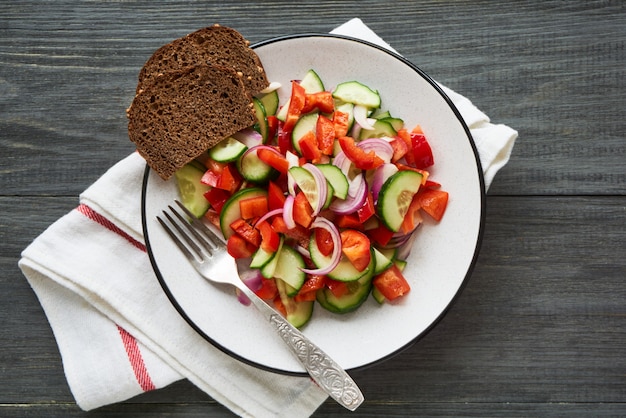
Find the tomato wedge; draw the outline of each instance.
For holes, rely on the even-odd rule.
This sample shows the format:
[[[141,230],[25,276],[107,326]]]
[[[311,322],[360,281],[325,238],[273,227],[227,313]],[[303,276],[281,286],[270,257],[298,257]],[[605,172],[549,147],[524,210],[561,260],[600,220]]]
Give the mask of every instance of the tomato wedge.
[[[365,234],[359,231],[347,229],[340,233],[342,245],[342,252],[358,271],[363,271],[369,264],[371,259],[370,240]]]

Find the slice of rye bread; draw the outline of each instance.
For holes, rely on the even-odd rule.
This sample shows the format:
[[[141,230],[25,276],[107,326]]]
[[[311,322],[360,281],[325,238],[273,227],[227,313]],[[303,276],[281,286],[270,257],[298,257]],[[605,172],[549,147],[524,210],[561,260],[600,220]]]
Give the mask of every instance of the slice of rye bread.
[[[146,87],[157,75],[204,63],[230,67],[243,75],[243,82],[252,97],[268,86],[269,82],[261,62],[254,50],[249,47],[249,42],[237,31],[228,27],[217,25],[213,25],[196,31],[173,41],[159,48],[148,60],[140,71],[137,92]]]
[[[225,138],[245,128],[252,126],[256,120],[251,99],[244,85],[240,75],[230,68],[213,65],[198,65],[177,71],[171,71],[155,78],[151,84],[137,94],[127,112],[129,137],[151,168],[166,180],[176,171]]]

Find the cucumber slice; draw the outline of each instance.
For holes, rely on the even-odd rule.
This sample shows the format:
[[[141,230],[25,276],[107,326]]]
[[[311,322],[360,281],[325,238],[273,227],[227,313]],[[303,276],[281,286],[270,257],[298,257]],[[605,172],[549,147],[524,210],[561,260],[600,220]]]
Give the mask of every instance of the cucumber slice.
[[[208,210],[210,205],[204,195],[211,187],[201,183],[201,179],[205,171],[201,169],[193,163],[189,163],[175,172],[175,177],[181,200],[181,202],[192,214],[198,218],[202,217]]]
[[[361,129],[359,136],[359,140],[370,138],[389,137],[393,138],[397,133],[392,124],[387,120],[376,120],[372,127],[375,128],[371,130]]]
[[[317,166],[327,180],[329,184],[333,189],[333,195],[341,199],[345,199],[347,197],[349,186],[348,180],[341,170],[336,166],[329,164],[319,164]]]
[[[277,90],[273,90],[273,91],[262,95],[257,98],[260,100],[265,110],[266,116],[275,115],[278,109],[279,105],[279,98]]]
[[[309,94],[316,93],[324,91],[324,85],[321,79],[317,73],[313,69],[309,69],[300,82],[300,86],[304,87],[306,93]]]
[[[259,159],[258,155],[255,149],[252,149],[248,152],[244,153],[238,162],[238,169],[242,176],[248,181],[261,184],[266,182],[278,175],[278,171],[263,161]]]
[[[277,119],[285,123],[290,103],[290,99],[287,99],[287,100],[284,105],[280,108],[276,114]]]
[[[358,280],[366,274],[370,274],[373,267],[373,257],[370,261],[370,265],[362,271],[358,271],[345,255],[342,255],[339,263],[327,276],[335,280],[346,282],[350,282]],[[326,256],[321,253],[315,239],[315,233],[312,233],[309,242],[309,249],[311,260],[316,267],[323,268],[329,265],[331,260],[331,256]]]
[[[308,322],[312,315],[314,303],[313,301],[308,301],[296,302],[293,298],[288,296],[286,288],[287,284],[278,278],[276,281],[279,296],[285,308],[287,321],[297,328],[304,326]]]
[[[383,119],[391,117],[391,114],[388,110],[374,115],[372,117],[376,119]]]
[[[220,162],[231,162],[236,160],[247,150],[247,146],[236,139],[232,137],[228,137],[218,143],[210,149],[209,148],[208,155],[214,160]]]
[[[278,253],[279,253],[283,243],[283,236],[281,236],[279,246],[276,252],[270,252],[266,251],[259,247],[253,255],[250,265],[251,268],[256,269],[262,269],[275,258]],[[266,273],[271,273],[269,277],[265,277],[262,270],[261,273],[264,277],[269,278],[273,277],[273,271],[270,272],[266,270]]]
[[[381,99],[378,93],[367,86],[357,81],[348,81],[337,85],[333,93],[333,97],[342,101],[362,105],[371,109],[379,108],[381,104]]]
[[[291,168],[290,167],[289,172],[297,185],[304,194],[312,208],[317,208],[319,204],[319,191],[316,183],[313,174],[306,169],[299,166],[295,166]]]
[[[262,102],[258,98],[253,98],[253,105],[257,121],[258,122],[254,125],[254,129],[258,131],[261,135],[263,142],[266,142],[268,138],[268,134],[269,130],[266,115],[266,111]]]
[[[422,175],[415,171],[408,170],[404,171],[399,171],[388,178],[381,188],[376,206],[376,210],[379,217],[386,227],[395,233],[399,230],[413,198],[421,185]]]
[[[241,214],[239,202],[246,199],[261,196],[267,196],[267,191],[260,188],[247,188],[239,191],[232,195],[224,204],[220,216],[220,228],[225,239],[228,239],[234,232],[230,226],[230,224],[240,218],[241,218]]]
[[[393,264],[393,260],[389,258],[380,251],[373,247],[372,250],[375,262],[374,275],[379,274],[388,268]]]
[[[315,113],[306,114],[299,119],[294,126],[292,133],[292,144],[295,150],[301,155],[301,151],[300,146],[298,142],[307,134],[311,132],[315,133],[316,126],[319,114],[315,112]]]
[[[306,267],[304,260],[301,254],[297,252],[294,248],[284,245],[277,255],[278,258],[273,278],[280,279],[287,284],[290,288],[286,290],[289,296],[294,296],[302,286],[306,278],[306,274],[301,270]]]
[[[404,122],[402,119],[394,117],[387,117],[380,119],[381,121],[388,122],[393,128],[396,132],[404,127]]]
[[[279,257],[277,256],[282,250],[284,243],[284,238],[285,237],[281,236],[278,248],[274,255],[266,264],[262,266],[260,270],[263,277],[270,279],[274,277],[274,273],[276,269],[278,263]]]
[[[355,310],[362,305],[369,295],[372,288],[372,282],[374,267],[374,255],[372,254],[370,264],[366,270],[367,274],[364,275],[356,281],[348,283],[348,292],[340,297],[335,296],[327,287],[317,292],[316,297],[321,306],[330,311],[336,313],[347,313]]]
[[[310,94],[324,91],[324,87],[323,83],[320,78],[314,70],[310,69],[307,72],[300,82],[299,84],[304,87],[305,93]],[[288,113],[289,104],[291,103],[289,98],[276,114],[277,118],[278,119],[284,122]]]
[[[375,301],[381,304],[385,303],[386,299],[384,295],[374,286],[373,285],[371,292],[372,295]]]

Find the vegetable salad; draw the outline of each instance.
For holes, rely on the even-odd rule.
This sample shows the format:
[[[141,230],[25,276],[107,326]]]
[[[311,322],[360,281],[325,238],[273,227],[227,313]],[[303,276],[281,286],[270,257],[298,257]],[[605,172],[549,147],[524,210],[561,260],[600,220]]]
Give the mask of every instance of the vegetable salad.
[[[347,81],[327,90],[315,70],[309,70],[302,79],[285,86],[270,85],[267,91],[253,99],[258,121],[256,125],[222,141],[202,156],[176,173],[182,201],[196,216],[206,218],[223,232],[229,254],[250,267],[252,273],[243,280],[257,295],[271,303],[295,326],[301,327],[309,320],[315,303],[335,314],[355,311],[371,295],[380,304],[398,299],[410,291],[410,284],[402,273],[416,230],[426,215],[440,222],[446,210],[449,195],[429,175],[428,169],[435,163],[429,142],[419,126],[407,127],[402,120],[381,107],[381,98],[377,91],[357,81]],[[279,103],[279,88],[290,88],[290,95],[286,103]]]

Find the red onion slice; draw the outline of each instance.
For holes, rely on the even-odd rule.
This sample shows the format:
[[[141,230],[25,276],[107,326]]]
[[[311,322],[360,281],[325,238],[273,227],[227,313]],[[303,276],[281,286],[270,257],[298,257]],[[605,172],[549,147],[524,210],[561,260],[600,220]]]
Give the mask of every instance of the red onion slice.
[[[255,224],[256,225],[257,225],[273,216],[282,214],[284,210],[283,208],[279,208],[268,212],[257,220]]]
[[[376,121],[367,117],[367,114],[369,109],[365,106],[356,104],[353,109],[353,113],[355,122],[363,129],[368,130],[373,130],[374,128],[373,123]]]
[[[394,152],[391,144],[387,141],[381,138],[369,138],[361,141],[357,143],[357,146],[366,152],[374,151],[379,158],[383,159],[386,164],[390,162]]]
[[[323,217],[318,217],[312,222],[311,228],[321,228],[326,230],[330,233],[333,244],[333,253],[331,254],[329,263],[327,266],[315,269],[301,269],[304,273],[323,275],[330,273],[338,264],[341,258],[342,251],[340,234],[336,226],[329,220]]]
[[[332,211],[338,214],[350,214],[354,212],[358,209],[363,206],[367,196],[367,184],[363,175],[364,174],[358,174],[350,183],[347,199],[343,200],[339,199],[334,200],[330,207]]]
[[[287,195],[284,203],[282,216],[287,228],[292,229],[296,227],[295,221],[293,215],[293,209],[295,198],[291,195]]]
[[[371,179],[371,188],[372,196],[375,203],[378,198],[379,193],[382,186],[389,177],[398,171],[397,165],[389,163],[385,163],[375,169]]]
[[[260,133],[251,128],[246,128],[232,135],[232,137],[236,139],[241,142],[249,148],[261,144],[263,141],[262,137]]]

